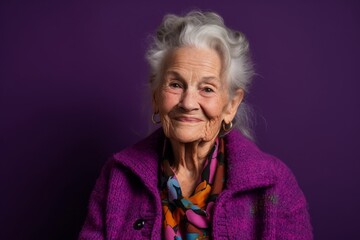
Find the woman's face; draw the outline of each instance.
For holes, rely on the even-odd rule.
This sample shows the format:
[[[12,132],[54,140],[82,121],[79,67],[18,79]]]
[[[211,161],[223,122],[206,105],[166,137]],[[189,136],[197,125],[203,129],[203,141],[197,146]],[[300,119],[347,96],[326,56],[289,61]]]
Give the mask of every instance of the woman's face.
[[[153,103],[154,111],[159,112],[165,135],[169,138],[184,143],[188,143],[196,141],[211,141],[216,137],[220,130],[221,124],[224,119],[227,124],[232,120],[242,99],[243,93],[242,91],[233,99],[229,101],[228,88],[224,80],[221,75],[221,60],[216,51],[209,49],[204,49],[189,47],[182,47],[172,51],[167,59],[161,84],[158,89],[154,94]]]

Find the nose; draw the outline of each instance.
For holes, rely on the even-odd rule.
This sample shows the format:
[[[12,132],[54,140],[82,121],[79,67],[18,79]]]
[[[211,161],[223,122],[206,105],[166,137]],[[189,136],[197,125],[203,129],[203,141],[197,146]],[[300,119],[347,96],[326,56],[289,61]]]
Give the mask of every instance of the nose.
[[[183,93],[181,97],[180,101],[178,105],[181,108],[186,111],[191,111],[200,109],[198,104],[196,91],[191,89],[186,89]]]

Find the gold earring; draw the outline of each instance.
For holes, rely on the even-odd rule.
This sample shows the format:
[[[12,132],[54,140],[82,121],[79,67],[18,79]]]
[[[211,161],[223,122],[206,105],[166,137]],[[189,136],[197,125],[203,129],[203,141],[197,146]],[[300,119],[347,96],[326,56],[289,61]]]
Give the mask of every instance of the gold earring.
[[[162,121],[159,119],[160,120],[155,120],[155,115],[159,114],[157,113],[153,113],[152,116],[152,121],[154,124],[158,124]]]
[[[232,130],[233,126],[232,120],[229,124],[227,124],[224,122],[222,123],[222,127],[224,131],[224,132],[228,132]]]

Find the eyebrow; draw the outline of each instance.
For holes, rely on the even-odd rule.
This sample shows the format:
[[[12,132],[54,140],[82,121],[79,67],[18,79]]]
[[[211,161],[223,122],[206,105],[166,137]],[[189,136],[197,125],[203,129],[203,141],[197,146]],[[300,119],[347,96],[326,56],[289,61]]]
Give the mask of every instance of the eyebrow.
[[[179,78],[184,79],[182,77],[178,72],[174,71],[167,71],[165,74],[165,76],[170,75],[175,75],[176,78]]]
[[[209,77],[204,77],[203,76],[202,81],[212,81],[219,80],[219,78],[217,77],[211,76],[207,76]]]
[[[171,75],[171,74],[175,76],[175,77],[181,79],[185,79],[182,76],[182,75],[175,71],[169,70],[171,71],[167,71],[165,74],[165,76],[167,75]],[[202,83],[204,81],[212,81],[219,80],[219,78],[214,76],[204,76],[206,77],[202,77],[201,79]]]

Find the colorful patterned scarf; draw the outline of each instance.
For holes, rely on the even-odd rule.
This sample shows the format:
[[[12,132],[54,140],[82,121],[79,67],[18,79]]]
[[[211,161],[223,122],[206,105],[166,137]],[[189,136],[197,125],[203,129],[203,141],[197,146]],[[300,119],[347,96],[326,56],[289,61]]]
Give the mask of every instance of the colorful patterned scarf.
[[[223,188],[225,180],[225,174],[224,141],[222,138],[218,138],[206,159],[201,176],[193,193],[188,197],[183,197],[180,186],[174,173],[170,176],[166,174],[165,168],[166,160],[171,165],[172,150],[170,145],[165,140],[163,155],[161,183],[161,194],[163,213],[163,239],[179,240],[184,239],[190,240],[201,239],[210,239],[211,233],[211,222],[212,211],[217,197]]]

